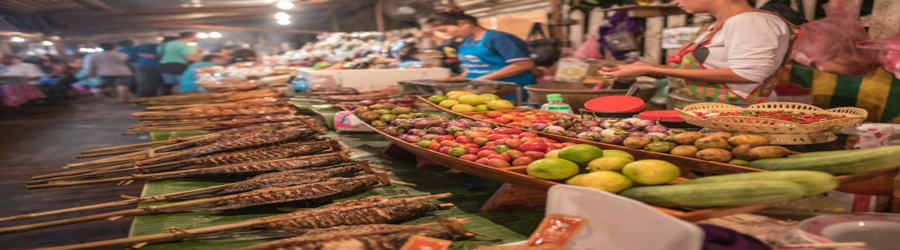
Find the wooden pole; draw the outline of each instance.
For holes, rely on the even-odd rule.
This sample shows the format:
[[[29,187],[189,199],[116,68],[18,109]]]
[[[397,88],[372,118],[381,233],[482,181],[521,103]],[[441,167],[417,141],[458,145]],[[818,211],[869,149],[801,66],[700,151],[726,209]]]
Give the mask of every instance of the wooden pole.
[[[378,2],[375,7],[375,17],[376,27],[377,31],[382,32],[386,31],[385,25],[383,9],[384,9],[383,2],[385,1],[378,1]]]
[[[161,24],[155,26],[159,27],[176,28],[200,29],[223,30],[255,31],[264,32],[292,33],[305,34],[318,34],[323,33],[328,31],[299,30],[288,29],[270,28],[263,28],[243,27],[233,26],[213,25],[191,24]]]

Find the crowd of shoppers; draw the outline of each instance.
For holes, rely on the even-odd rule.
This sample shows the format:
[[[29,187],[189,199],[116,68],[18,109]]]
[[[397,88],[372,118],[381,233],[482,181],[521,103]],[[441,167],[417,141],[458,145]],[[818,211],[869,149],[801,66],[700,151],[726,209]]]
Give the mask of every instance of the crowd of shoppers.
[[[137,43],[133,40],[127,39],[112,43],[104,43],[98,44],[102,51],[86,55],[82,58],[78,56],[69,56],[67,64],[53,56],[37,56],[26,59],[15,55],[0,55],[0,77],[13,77],[27,80],[30,84],[39,86],[66,86],[69,92],[75,91],[88,92],[90,87],[97,96],[113,97],[122,102],[128,102],[131,97],[148,97],[178,93],[203,91],[196,83],[198,68],[244,62],[257,61],[257,56],[254,50],[230,46],[220,47],[217,53],[205,53],[196,47],[197,37],[195,32],[183,32],[176,36],[166,37],[159,43]]]

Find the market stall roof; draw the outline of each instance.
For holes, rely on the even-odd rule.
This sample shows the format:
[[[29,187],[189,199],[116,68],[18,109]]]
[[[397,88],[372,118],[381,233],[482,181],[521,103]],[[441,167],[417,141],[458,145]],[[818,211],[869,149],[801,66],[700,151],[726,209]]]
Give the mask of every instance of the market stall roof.
[[[346,13],[337,14],[337,12],[352,10],[365,10],[372,12],[370,7],[379,0],[315,0],[295,1],[296,7],[289,10],[281,10],[275,7],[275,0],[160,0],[146,1],[124,0],[5,0],[0,2],[0,27],[7,30],[11,27],[18,31],[30,31],[67,37],[130,33],[139,34],[164,30],[195,29],[243,30],[263,28],[270,32],[301,33],[314,33],[334,30],[335,25],[302,25],[302,20],[312,20],[317,21],[337,19],[336,14],[346,16]],[[282,26],[274,25],[273,14],[279,11],[287,12],[301,21],[295,21],[296,25]]]

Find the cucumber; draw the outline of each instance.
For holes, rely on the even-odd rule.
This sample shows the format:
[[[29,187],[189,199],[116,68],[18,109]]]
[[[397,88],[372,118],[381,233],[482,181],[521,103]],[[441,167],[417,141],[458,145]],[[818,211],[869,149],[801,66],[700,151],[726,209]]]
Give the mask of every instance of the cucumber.
[[[781,181],[788,181],[796,183],[804,187],[806,195],[811,195],[823,193],[834,189],[838,187],[840,183],[834,176],[828,173],[817,171],[812,171],[797,170],[793,171],[760,172],[733,174],[715,176],[699,178],[675,184],[678,185],[692,185],[710,183],[716,183],[738,181],[770,180]]]
[[[793,182],[787,181],[732,181],[734,182],[711,183],[688,185],[650,186],[630,188],[618,194],[652,205],[663,207],[689,207],[698,208],[728,206],[736,206],[779,202],[801,198],[806,194],[804,187]]]
[[[788,157],[794,158],[809,157],[815,157],[828,156],[839,155],[849,153],[855,153],[857,152],[874,150],[880,148],[873,148],[869,149],[847,150],[822,151],[804,153],[789,155]]]
[[[900,146],[890,146],[872,149],[862,150],[850,150],[846,152],[838,152],[827,154],[819,154],[827,152],[816,152],[817,156],[778,158],[757,160],[750,163],[746,166],[755,168],[775,171],[788,170],[812,170],[825,172],[837,175],[844,174],[850,174],[892,167],[900,165]]]

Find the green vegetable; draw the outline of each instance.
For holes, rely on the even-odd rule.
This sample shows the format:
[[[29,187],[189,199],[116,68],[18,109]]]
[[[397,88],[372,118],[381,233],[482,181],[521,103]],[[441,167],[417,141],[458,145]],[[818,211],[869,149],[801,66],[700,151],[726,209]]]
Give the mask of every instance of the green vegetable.
[[[841,174],[851,174],[892,167],[897,166],[900,162],[900,146],[889,146],[871,149],[843,151],[817,152],[815,156],[801,157],[775,158],[758,160],[750,162],[747,166],[755,168],[777,171],[786,170],[813,170],[825,172],[838,175]]]
[[[785,201],[801,198],[806,194],[804,187],[793,182],[787,181],[734,181],[730,182],[697,184],[691,185],[651,186],[631,188],[618,194],[652,205],[663,207],[691,207],[698,208],[728,206],[737,206],[770,203]]]
[[[838,187],[840,183],[833,175],[824,172],[795,170],[795,171],[760,172],[733,174],[705,177],[695,179],[675,184],[678,185],[690,185],[712,183],[724,183],[738,181],[754,181],[761,180],[788,181],[796,183],[804,187],[807,195],[820,194],[834,189]]]

